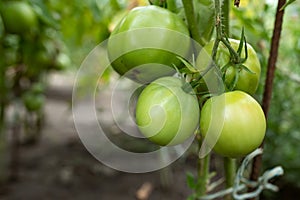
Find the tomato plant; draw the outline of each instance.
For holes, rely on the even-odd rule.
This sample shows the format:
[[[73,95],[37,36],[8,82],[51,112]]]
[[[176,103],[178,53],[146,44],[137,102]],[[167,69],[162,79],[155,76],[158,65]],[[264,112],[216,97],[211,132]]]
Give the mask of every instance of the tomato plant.
[[[200,113],[197,99],[194,95],[186,93],[182,88],[183,84],[182,80],[174,77],[163,77],[154,81],[143,90],[138,99],[136,107],[136,121],[142,134],[143,134],[151,141],[159,145],[165,146],[166,145],[175,145],[183,142],[193,134],[199,123],[199,113]]]
[[[190,41],[188,28],[180,17],[166,9],[151,5],[152,6],[138,7],[133,9],[124,17],[112,32],[108,42],[108,55],[111,61],[112,67],[120,74],[139,82],[150,82],[160,77],[175,74],[174,65],[180,68],[181,61],[177,57],[176,51],[183,56],[187,55],[190,47]],[[156,44],[158,48],[148,48],[146,44]],[[159,32],[152,30],[146,28],[160,28]],[[120,39],[116,38],[119,33],[124,33]],[[171,49],[175,51],[173,52],[167,51]],[[179,36],[182,40],[178,40]]]
[[[8,2],[4,2],[1,8],[1,14],[3,22],[5,29],[8,33],[19,34],[23,34],[28,32],[35,28],[37,25],[37,17],[34,11],[31,6],[27,3],[22,1],[6,1]]]
[[[257,55],[255,51],[250,44],[247,44],[247,52],[248,56],[246,60],[242,63],[237,64],[232,61],[230,53],[227,47],[222,43],[220,43],[217,50],[216,59],[216,63],[219,68],[225,73],[224,83],[227,88],[231,88],[235,82],[235,77],[238,76],[236,83],[232,89],[237,90],[241,90],[253,95],[256,91],[258,87],[260,78],[261,68],[259,60]],[[213,49],[214,41],[213,39],[202,49],[197,58],[196,65],[201,71],[204,71],[209,65],[211,61],[211,54]],[[207,73],[206,78],[209,82],[217,88],[218,86],[218,78],[213,70]],[[234,50],[238,50],[240,41],[233,39],[229,39],[231,45]],[[245,58],[245,47],[242,51],[241,57]],[[247,70],[243,68],[235,65],[243,64],[247,69]],[[203,90],[207,90],[207,88],[203,87]],[[227,64],[230,66],[227,68]]]
[[[206,102],[201,110],[200,125],[200,129],[203,136],[207,135],[210,126],[220,126],[220,122],[224,119],[224,123],[219,137],[215,146],[213,147],[214,151],[221,155],[231,157],[239,157],[247,155],[258,147],[262,142],[264,138],[266,129],[266,120],[262,109],[258,102],[252,97],[246,93],[241,91],[233,91],[222,94],[222,95],[213,97]],[[212,112],[212,106],[218,106],[218,109]],[[219,134],[215,132],[210,132],[210,134]],[[219,120],[211,120],[214,118]]]

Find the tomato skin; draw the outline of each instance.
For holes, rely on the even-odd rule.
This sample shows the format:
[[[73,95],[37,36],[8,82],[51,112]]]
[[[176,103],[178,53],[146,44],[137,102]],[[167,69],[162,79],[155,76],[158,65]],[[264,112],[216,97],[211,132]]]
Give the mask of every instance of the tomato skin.
[[[181,143],[191,136],[192,136],[199,123],[199,115],[200,113],[198,103],[196,96],[185,92],[182,88],[183,83],[180,79],[173,77],[163,77],[154,81],[143,90],[138,99],[136,107],[136,121],[141,133],[151,141],[159,145],[164,146],[176,145]]]
[[[108,56],[115,71],[135,81],[143,83],[148,83],[160,77],[174,74],[176,72],[173,67],[174,65],[180,68],[181,61],[176,56],[185,56],[188,54],[190,47],[190,40],[188,28],[179,16],[165,9],[151,5],[152,6],[137,7],[130,11],[120,22],[113,31],[108,41]],[[144,64],[144,68],[135,68]],[[153,63],[157,63],[156,67]]]
[[[252,46],[249,44],[247,44],[248,55],[248,59],[243,63],[252,73],[250,73],[245,70],[241,70],[240,72],[238,81],[236,85],[233,89],[236,90],[240,90],[246,92],[251,95],[255,93],[258,88],[261,70],[260,62],[256,53]],[[197,58],[196,63],[197,68],[203,71],[205,70],[211,60],[211,55],[214,43],[214,40],[210,41],[200,52]],[[216,61],[218,66],[222,69],[230,60],[230,54],[228,50],[222,42],[220,42],[217,52]],[[227,69],[225,80],[225,84],[228,88],[233,81],[235,76],[235,70],[233,66],[232,66]],[[206,74],[206,80],[210,82],[209,84],[217,86],[217,79],[216,74],[213,70]],[[237,51],[239,44],[240,40],[230,39],[229,40],[232,46]],[[242,53],[242,58],[245,57],[245,52],[244,47]],[[203,88],[202,90],[207,90],[207,88]]]
[[[8,33],[17,34],[23,34],[30,31],[31,30],[35,27],[37,26],[37,17],[34,11],[30,5],[28,3],[19,1],[7,1],[2,5],[1,14],[5,29]]]
[[[264,138],[266,129],[266,120],[262,108],[256,100],[247,93],[240,91],[231,91],[233,92],[228,92],[221,95],[210,98],[204,105],[201,111],[200,124],[200,128],[201,134],[205,137],[208,133],[209,127],[221,126],[221,130],[220,135],[213,149],[218,154],[228,157],[237,158],[248,154],[260,146]],[[220,106],[212,112],[212,106]],[[218,134],[215,130],[208,134]],[[224,125],[221,124],[224,119]]]

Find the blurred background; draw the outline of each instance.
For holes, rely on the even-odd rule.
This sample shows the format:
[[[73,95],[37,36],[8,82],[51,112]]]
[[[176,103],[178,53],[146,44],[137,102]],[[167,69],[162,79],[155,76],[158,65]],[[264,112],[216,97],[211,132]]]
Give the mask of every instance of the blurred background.
[[[0,18],[0,133],[0,199],[12,200],[17,199],[123,199],[170,199],[175,200],[186,199],[191,193],[186,180],[187,173],[195,174],[197,166],[197,144],[193,144],[184,156],[168,167],[156,172],[141,174],[132,174],[116,171],[103,165],[91,156],[80,141],[75,128],[72,115],[72,91],[76,73],[86,57],[97,45],[106,40],[120,19],[131,9],[137,6],[149,5],[147,0],[40,0],[18,1],[28,3],[38,17],[33,20],[32,13],[23,5],[13,7],[4,6],[7,1],[1,0],[0,8],[10,15],[17,15],[18,10],[23,14],[24,22],[15,22],[13,16],[7,24]],[[295,2],[286,8],[284,20],[272,100],[269,116],[263,164],[265,170],[281,164],[285,171],[284,176],[273,181],[280,187],[279,193],[264,192],[262,199],[295,199],[300,193],[300,106],[300,2]],[[277,1],[258,1],[242,0],[239,8],[231,7],[230,14],[230,27],[231,37],[239,38],[241,27],[244,27],[247,40],[255,49],[259,56],[263,70],[260,87],[256,95],[257,100],[261,101],[272,32]],[[152,147],[140,143],[123,139],[121,131],[110,121],[106,124],[114,140],[144,152]],[[109,70],[98,81],[109,86],[114,79],[115,74]],[[211,168],[222,175],[222,160],[214,155]],[[91,87],[88,75],[80,81],[81,87]],[[16,23],[24,24],[21,28],[14,28]]]

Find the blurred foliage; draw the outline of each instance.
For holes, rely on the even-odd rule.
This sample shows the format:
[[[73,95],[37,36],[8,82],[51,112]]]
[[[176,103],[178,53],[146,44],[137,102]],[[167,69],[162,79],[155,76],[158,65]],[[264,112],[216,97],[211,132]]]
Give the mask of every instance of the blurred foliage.
[[[274,87],[270,110],[268,117],[268,129],[266,137],[265,151],[263,159],[265,168],[270,168],[277,165],[282,165],[285,171],[283,179],[286,182],[294,185],[300,187],[300,144],[300,124],[297,119],[300,119],[300,108],[298,104],[300,101],[300,47],[300,27],[297,25],[300,24],[300,2],[296,1],[286,7],[282,34],[280,44],[279,55],[277,63],[277,71],[274,83]],[[254,47],[259,55],[262,66],[263,75],[257,97],[261,101],[266,71],[267,59],[269,54],[270,44],[274,22],[277,1],[243,1],[239,8],[232,8],[231,30],[234,37],[239,37],[240,27],[244,26],[247,39]]]
[[[300,56],[300,26],[296,26],[300,23],[300,3],[296,1],[286,7],[282,36],[277,66],[278,68],[275,79],[272,103],[269,115],[268,126],[264,158],[264,166],[267,168],[277,165],[282,165],[286,172],[284,178],[287,181],[300,186],[298,179],[300,179],[300,151],[300,123],[296,120],[300,118],[300,109],[297,104],[300,100]],[[44,3],[51,12],[49,13],[57,22],[61,36],[65,42],[77,69],[85,57],[95,46],[106,39],[109,35],[114,26],[128,10],[135,6],[148,4],[146,0],[86,0],[88,1],[74,0],[71,5],[68,0],[49,0]],[[247,40],[256,49],[262,65],[262,75],[260,87],[256,96],[261,102],[266,70],[267,60],[269,53],[276,8],[276,1],[258,1],[242,0],[239,8],[231,6],[230,32],[232,38],[240,38],[241,27],[245,28]],[[39,0],[30,0],[37,3]]]
[[[50,14],[57,22],[60,32],[60,33],[68,48],[75,68],[77,69],[87,54],[97,45],[106,39],[107,39],[110,34],[114,22],[119,20],[128,9],[138,5],[144,5],[146,1],[144,0],[89,0],[83,1],[79,0],[75,0],[71,3],[67,0],[50,0],[45,2],[44,0],[47,10],[51,11]],[[41,1],[39,0],[30,0],[33,1]]]
[[[297,119],[300,119],[300,107],[296,104],[300,102],[300,25],[300,2],[296,1],[286,7],[282,36],[280,45],[279,56],[277,65],[278,69],[276,75],[274,86],[273,97],[268,120],[268,129],[266,140],[264,159],[264,166],[267,168],[277,165],[282,165],[285,171],[284,180],[300,187],[300,158],[300,124]],[[44,27],[39,30],[45,38],[44,42],[30,46],[36,42],[36,38],[32,39],[27,47],[27,54],[32,55],[37,48],[44,48],[49,52],[53,52],[58,47],[69,54],[75,70],[78,68],[83,60],[92,49],[107,38],[114,26],[128,10],[135,6],[147,4],[147,0],[74,0],[71,2],[67,0],[27,0],[32,4]],[[242,0],[239,8],[231,7],[230,33],[232,38],[239,38],[241,31],[241,26],[245,28],[247,40],[256,49],[262,65],[262,76],[260,87],[256,97],[261,101],[265,77],[266,68],[269,52],[275,13],[277,1],[258,1]],[[5,62],[0,58],[1,64],[8,66],[14,64],[18,58],[16,54],[21,39],[14,35],[4,36],[4,28],[0,19],[0,38],[4,38],[1,42],[4,44],[0,47],[1,55],[5,57]],[[46,42],[52,39],[57,41],[53,44]]]

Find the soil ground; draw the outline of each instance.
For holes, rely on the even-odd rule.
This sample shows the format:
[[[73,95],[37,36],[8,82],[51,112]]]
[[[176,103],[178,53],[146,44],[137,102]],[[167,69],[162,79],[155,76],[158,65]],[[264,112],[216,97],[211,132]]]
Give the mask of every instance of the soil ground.
[[[47,100],[45,108],[45,123],[40,140],[36,145],[20,146],[19,180],[9,183],[6,187],[1,189],[0,200],[51,200],[55,199],[76,200],[128,200],[137,199],[137,192],[146,185],[150,186],[149,199],[156,200],[179,200],[186,199],[191,192],[186,184],[186,174],[188,167],[184,164],[187,160],[179,160],[163,170],[149,173],[135,174],[120,172],[107,167],[95,159],[85,148],[81,142],[75,129],[70,106],[72,89],[71,84],[55,87],[61,83],[55,79],[55,85],[48,91]],[[193,166],[189,168],[193,171]]]

